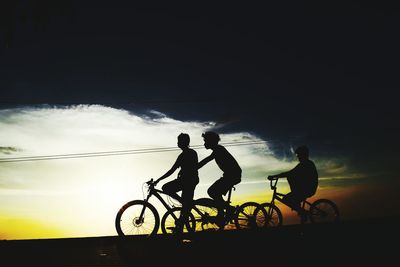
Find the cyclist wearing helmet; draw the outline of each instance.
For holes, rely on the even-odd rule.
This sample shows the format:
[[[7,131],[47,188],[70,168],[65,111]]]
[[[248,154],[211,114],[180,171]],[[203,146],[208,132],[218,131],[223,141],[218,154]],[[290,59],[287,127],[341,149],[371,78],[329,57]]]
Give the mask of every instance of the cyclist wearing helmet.
[[[284,203],[285,203],[293,209],[298,212],[303,222],[307,218],[304,215],[300,205],[305,199],[314,195],[317,189],[318,183],[318,173],[315,166],[314,162],[309,159],[309,149],[305,146],[299,146],[295,151],[296,156],[298,157],[299,163],[291,170],[274,175],[268,176],[269,181],[270,180],[283,177],[287,178],[291,190],[283,199]]]
[[[228,213],[233,211],[234,208],[229,205],[222,197],[235,185],[241,182],[241,175],[242,171],[239,165],[235,159],[228,151],[224,146],[218,144],[220,140],[219,134],[209,131],[202,134],[204,141],[204,145],[206,149],[210,149],[213,151],[211,155],[201,160],[198,165],[200,169],[203,166],[214,159],[219,168],[223,171],[223,175],[208,188],[207,192],[210,197],[216,201],[218,206],[227,209]]]

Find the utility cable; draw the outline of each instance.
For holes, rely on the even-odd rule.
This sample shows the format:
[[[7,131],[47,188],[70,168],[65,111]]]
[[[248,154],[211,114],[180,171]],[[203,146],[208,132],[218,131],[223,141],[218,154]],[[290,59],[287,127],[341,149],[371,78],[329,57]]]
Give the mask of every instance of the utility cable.
[[[126,150],[109,151],[80,153],[60,154],[50,155],[34,156],[16,157],[4,158],[0,158],[0,163],[14,162],[46,160],[67,159],[95,157],[114,156],[135,154],[154,153],[176,151],[181,150],[176,147],[165,147],[163,148],[149,148]],[[221,143],[221,145],[226,146],[235,146],[254,145],[265,144],[267,141],[238,141],[240,142],[235,142]],[[190,147],[196,150],[204,148],[204,145],[195,145]]]

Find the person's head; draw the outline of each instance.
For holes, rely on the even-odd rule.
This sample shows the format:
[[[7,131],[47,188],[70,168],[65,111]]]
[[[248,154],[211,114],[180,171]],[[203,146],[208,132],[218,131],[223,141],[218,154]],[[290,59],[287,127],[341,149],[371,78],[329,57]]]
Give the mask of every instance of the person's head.
[[[220,140],[220,138],[218,134],[214,132],[210,131],[208,131],[204,133],[203,132],[202,136],[204,140],[204,145],[206,149],[212,148],[216,146]]]
[[[301,146],[300,146],[295,149],[295,153],[298,158],[300,161],[304,159],[308,159],[309,155],[309,150],[307,146],[303,145]]]
[[[184,133],[182,133],[178,135],[178,147],[182,149],[188,147],[190,142],[190,138],[188,134]]]

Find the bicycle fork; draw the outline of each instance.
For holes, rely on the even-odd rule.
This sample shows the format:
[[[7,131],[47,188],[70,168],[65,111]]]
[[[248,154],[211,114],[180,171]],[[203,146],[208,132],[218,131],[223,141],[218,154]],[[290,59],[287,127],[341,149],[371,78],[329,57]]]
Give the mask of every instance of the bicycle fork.
[[[143,207],[139,216],[139,217],[134,219],[134,224],[136,225],[140,225],[144,223],[144,216],[147,205],[143,205]],[[149,203],[148,201],[151,195],[150,193],[145,200],[145,203]]]

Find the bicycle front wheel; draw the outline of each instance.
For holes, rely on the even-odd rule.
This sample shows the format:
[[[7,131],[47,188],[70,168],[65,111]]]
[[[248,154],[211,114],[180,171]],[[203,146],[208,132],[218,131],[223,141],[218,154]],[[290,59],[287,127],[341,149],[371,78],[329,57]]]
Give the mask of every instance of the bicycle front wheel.
[[[265,227],[274,227],[281,226],[283,223],[283,218],[282,213],[278,207],[269,203],[262,203],[261,205],[262,209],[266,212],[262,212],[256,211],[257,219],[258,222]]]
[[[338,208],[336,204],[330,200],[326,199],[319,199],[317,200],[311,204],[309,212],[309,216],[312,223],[326,223],[337,222],[341,219],[339,217],[339,212]]]
[[[234,221],[235,225],[237,229],[255,229],[260,228],[264,226],[264,221],[259,219],[264,218],[267,216],[265,211],[261,206],[261,205],[255,202],[246,202],[239,206],[235,214]],[[262,213],[260,214],[257,213]]]
[[[148,202],[141,200],[135,200],[127,203],[119,210],[116,216],[115,223],[116,229],[119,236],[138,235],[142,235],[149,236],[157,234],[160,222],[159,214],[154,206]]]
[[[174,207],[166,212],[163,216],[161,220],[161,227],[162,231],[164,234],[173,233],[174,230],[176,226],[177,220],[179,219],[181,212],[182,208],[180,207]],[[194,216],[190,213],[188,219],[183,228],[183,233],[194,232],[196,223]]]

